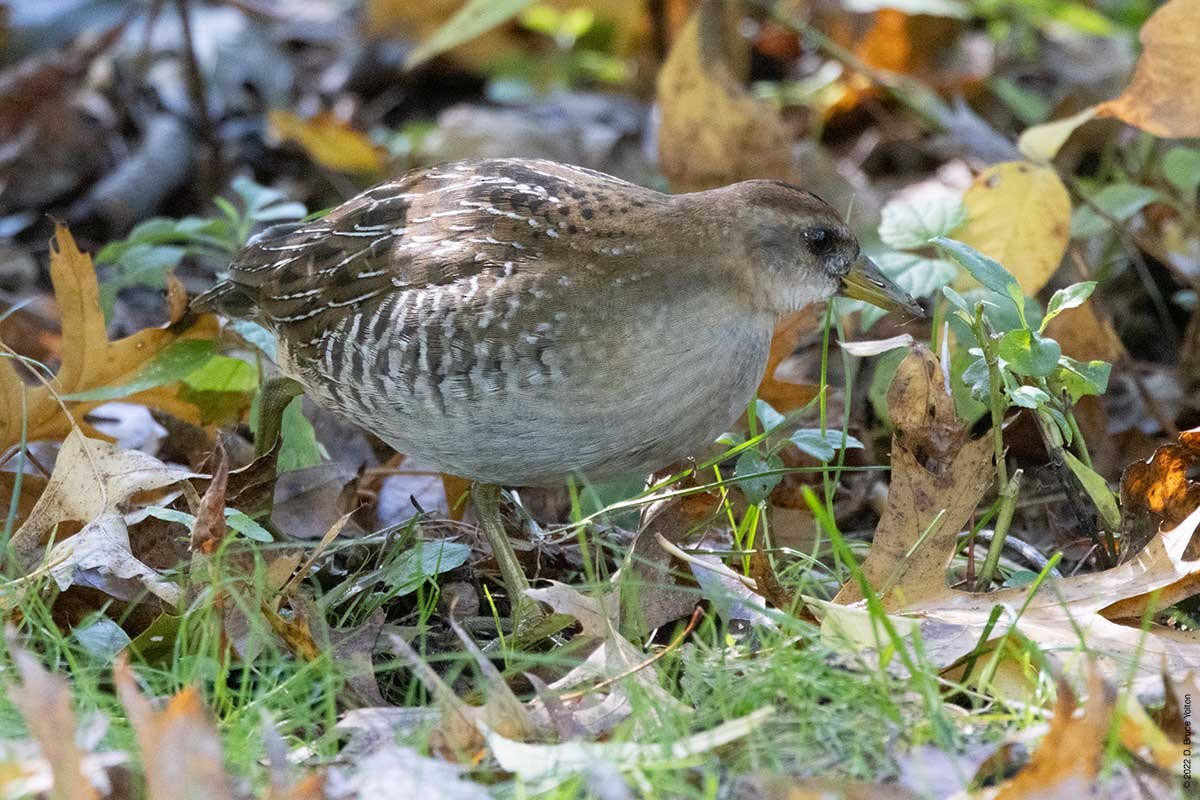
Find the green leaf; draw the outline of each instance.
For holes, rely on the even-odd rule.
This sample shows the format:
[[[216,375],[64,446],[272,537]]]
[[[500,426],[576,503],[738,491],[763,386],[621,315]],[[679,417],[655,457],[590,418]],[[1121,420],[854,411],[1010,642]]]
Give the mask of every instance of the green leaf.
[[[755,399],[755,414],[760,426],[763,431],[769,431],[773,430],[781,425],[786,421],[785,416],[781,414],[768,403],[761,399]]]
[[[226,327],[236,333],[249,343],[263,352],[273,362],[278,362],[278,345],[276,335],[265,327],[248,320],[232,320],[227,323]]]
[[[1042,405],[1050,402],[1051,398],[1046,392],[1039,388],[1032,386],[1022,385],[1010,393],[1010,398],[1013,404],[1017,406],[1031,409],[1035,409]]]
[[[960,198],[947,193],[928,192],[911,198],[892,200],[883,207],[879,229],[879,235],[883,243],[898,250],[913,249],[924,247],[934,238],[947,235],[966,221],[966,211]]]
[[[1024,295],[1015,277],[998,262],[966,244],[940,235],[932,240],[958,263],[962,266],[983,286],[1011,299],[1023,315],[1024,312]]]
[[[1066,356],[1059,358],[1059,367],[1050,378],[1051,384],[1056,391],[1061,388],[1066,390],[1072,402],[1077,402],[1082,396],[1101,395],[1106,391],[1111,371],[1111,364],[1097,360],[1081,362]]]
[[[200,367],[183,378],[184,383],[198,391],[238,392],[247,393],[255,391],[258,387],[259,379],[258,370],[255,365],[244,360],[218,354],[211,357]]]
[[[957,309],[970,316],[972,310],[965,299],[959,293],[949,286],[944,286],[941,291],[948,301]]]
[[[1012,372],[1019,375],[1041,377],[1048,376],[1057,368],[1059,359],[1062,354],[1060,345],[1055,341],[1025,329],[1017,329],[1006,333],[999,339],[998,352]]]
[[[244,513],[235,509],[225,508],[225,520],[229,528],[255,541],[270,543],[274,541],[274,537],[253,519]]]
[[[1088,494],[1110,533],[1121,530],[1122,518],[1115,496],[1102,476],[1082,462],[1068,450],[1063,450],[1066,463]]]
[[[225,521],[229,528],[253,540],[268,543],[274,541],[274,537],[265,529],[254,520],[243,512],[227,507],[224,511]],[[196,517],[189,513],[163,507],[153,506],[145,509],[150,516],[167,521],[182,524],[190,530],[196,525]]]
[[[987,404],[990,398],[990,376],[986,359],[981,355],[977,355],[966,367],[962,373],[961,378],[962,383],[969,391],[969,396],[980,403]]]
[[[159,245],[139,244],[123,250],[112,273],[100,285],[100,303],[107,319],[111,316],[116,297],[121,290],[135,286],[141,286],[158,289],[165,288],[167,275],[177,266],[186,253],[186,248],[176,245]]]
[[[1046,314],[1041,323],[1040,330],[1044,330],[1049,321],[1063,311],[1080,306],[1091,296],[1097,285],[1097,281],[1087,281],[1074,284],[1055,292],[1048,305]]]
[[[406,65],[410,69],[436,56],[475,38],[493,28],[510,20],[530,4],[533,0],[469,0],[453,16],[409,55]]]
[[[308,212],[302,203],[290,201],[286,194],[276,189],[258,184],[248,177],[239,175],[230,183],[231,189],[241,198],[245,212],[245,217],[252,222],[263,223],[294,221],[303,218]]]
[[[951,382],[950,386],[957,416],[969,427],[987,413],[989,407],[972,395],[972,387],[966,383],[966,372],[979,357],[970,353],[966,347],[958,347],[952,353],[950,365]],[[984,364],[982,396],[986,397],[988,393],[986,364]]]
[[[782,469],[784,465],[779,456],[775,454],[765,457],[755,450],[747,450],[737,459],[734,475],[746,498],[751,504],[757,504],[766,500],[772,491],[782,480],[782,474],[759,475],[759,473]]]
[[[1147,205],[1162,198],[1162,194],[1157,189],[1130,183],[1118,183],[1107,186],[1089,198],[1098,208],[1117,221],[1124,222],[1132,218]],[[1071,235],[1076,238],[1090,238],[1104,233],[1109,227],[1109,222],[1088,205],[1081,205],[1074,214],[1071,225]]]
[[[844,445],[842,431],[829,429],[823,432],[819,429],[801,429],[794,432],[789,438],[800,450],[825,463],[832,461],[839,449],[863,449],[863,444],[854,437],[846,435]]]
[[[180,381],[198,368],[213,355],[216,345],[211,340],[187,339],[174,342],[160,352],[140,369],[129,382],[116,386],[108,386],[61,396],[63,400],[76,401],[103,401],[114,400],[132,395],[142,391]]]
[[[378,578],[389,586],[389,596],[398,597],[412,593],[428,579],[457,568],[466,562],[472,549],[464,544],[443,540],[423,540],[417,539],[411,548],[405,551],[383,570]]]
[[[311,423],[303,414],[302,397],[295,397],[284,410],[281,420],[281,433],[282,441],[278,458],[278,471],[282,473],[315,466],[328,456],[321,444],[317,441],[315,431]]]
[[[1195,202],[1197,190],[1200,189],[1200,149],[1184,147],[1175,147],[1168,151],[1163,158],[1161,166],[1163,177],[1185,197],[1190,202]]]

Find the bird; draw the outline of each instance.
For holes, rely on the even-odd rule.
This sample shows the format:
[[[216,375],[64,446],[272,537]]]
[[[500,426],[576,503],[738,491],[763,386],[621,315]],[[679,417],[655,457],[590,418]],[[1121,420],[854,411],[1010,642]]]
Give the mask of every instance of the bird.
[[[775,180],[750,180],[702,192],[670,195],[582,167],[534,159],[466,160],[415,170],[367,190],[312,221],[272,226],[248,242],[229,267],[228,276],[192,302],[193,309],[258,322],[277,335],[280,372],[298,382],[318,405],[365,428],[399,451],[483,487],[557,485],[573,472],[594,480],[652,472],[705,448],[741,416],[763,376],[775,323],[783,315],[840,294],[920,317],[922,308],[862,253],[858,240],[836,210],[808,190]],[[511,546],[493,519],[484,526],[494,553]],[[494,495],[477,495],[486,506]]]

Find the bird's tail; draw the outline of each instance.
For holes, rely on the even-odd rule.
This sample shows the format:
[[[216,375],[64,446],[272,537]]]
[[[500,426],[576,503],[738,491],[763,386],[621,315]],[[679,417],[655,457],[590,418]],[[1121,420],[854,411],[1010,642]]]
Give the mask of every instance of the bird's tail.
[[[230,280],[223,280],[207,291],[193,298],[190,303],[190,309],[197,313],[216,313],[233,319],[254,319],[257,315],[257,305],[243,287]]]

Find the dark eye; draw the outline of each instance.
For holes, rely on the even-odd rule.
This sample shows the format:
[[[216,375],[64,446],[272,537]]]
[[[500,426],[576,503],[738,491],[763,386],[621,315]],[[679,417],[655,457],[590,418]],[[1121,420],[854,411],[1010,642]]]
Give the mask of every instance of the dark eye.
[[[832,249],[834,242],[834,237],[829,229],[822,227],[808,228],[804,233],[804,237],[811,252],[817,255],[823,255],[827,253]]]

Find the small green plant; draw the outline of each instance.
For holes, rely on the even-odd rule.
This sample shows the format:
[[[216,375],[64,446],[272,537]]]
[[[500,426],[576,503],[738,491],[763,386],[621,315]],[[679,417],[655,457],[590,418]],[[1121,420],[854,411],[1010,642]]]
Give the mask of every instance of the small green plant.
[[[972,398],[988,407],[992,420],[999,501],[995,536],[979,578],[981,587],[990,583],[1015,504],[1021,477],[1019,470],[1009,477],[1005,461],[1002,431],[1005,414],[1012,408],[1030,409],[1051,457],[1060,456],[1091,498],[1110,533],[1100,556],[1108,564],[1115,555],[1111,532],[1119,527],[1120,519],[1116,504],[1103,479],[1093,470],[1088,450],[1072,409],[1083,396],[1104,394],[1112,365],[1101,361],[1083,362],[1063,355],[1059,343],[1044,334],[1048,323],[1061,312],[1082,305],[1097,287],[1094,281],[1077,283],[1055,292],[1044,311],[1035,300],[1025,297],[1015,277],[1000,264],[964,243],[940,235],[930,240],[978,281],[983,288],[960,294],[947,285],[941,291],[952,307],[951,318],[960,342],[967,344],[968,362],[959,379]]]
[[[179,219],[160,217],[148,220],[136,226],[125,239],[112,242],[100,250],[95,257],[97,268],[105,272],[100,291],[101,303],[106,315],[110,317],[116,296],[122,289],[137,286],[161,289],[165,287],[166,277],[187,256],[224,265],[244,246],[256,225],[295,221],[308,214],[303,204],[289,200],[278,190],[260,185],[245,177],[236,177],[230,185],[235,200],[217,197],[213,201],[220,214],[212,217],[188,216]]]
[[[747,498],[753,504],[763,503],[782,479],[785,467],[778,453],[790,444],[823,463],[832,462],[839,450],[864,448],[860,441],[838,429],[799,428],[788,436],[777,435],[786,425],[789,419],[763,400],[757,398],[748,410],[751,439],[759,442],[757,447],[751,447],[742,452],[735,465],[735,476]],[[726,433],[717,441],[735,447],[748,441],[738,433]]]

